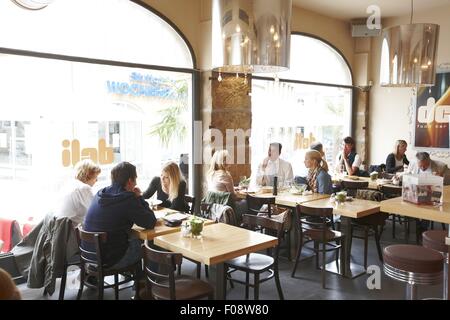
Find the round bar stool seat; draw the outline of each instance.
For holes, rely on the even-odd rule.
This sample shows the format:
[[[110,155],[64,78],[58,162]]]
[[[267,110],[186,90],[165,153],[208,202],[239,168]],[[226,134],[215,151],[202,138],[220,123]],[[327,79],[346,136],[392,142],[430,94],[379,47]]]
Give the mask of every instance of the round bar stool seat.
[[[445,239],[448,233],[444,230],[429,230],[422,233],[423,240],[423,246],[427,248],[433,249],[442,253],[447,253],[448,251],[448,247],[445,243]]]
[[[446,230],[429,230],[422,233],[422,242],[424,247],[428,248],[433,249],[440,252],[443,256],[445,260],[444,263],[444,270],[443,272],[444,276],[443,295],[443,299],[447,301],[448,295],[448,279],[449,249],[445,243],[445,239],[448,234]]]
[[[385,274],[393,279],[407,283],[406,299],[414,300],[417,296],[417,285],[432,285],[442,283],[442,277],[443,263],[444,259],[442,254],[434,250],[420,246],[414,245],[392,245],[385,248],[383,252],[384,270]]]

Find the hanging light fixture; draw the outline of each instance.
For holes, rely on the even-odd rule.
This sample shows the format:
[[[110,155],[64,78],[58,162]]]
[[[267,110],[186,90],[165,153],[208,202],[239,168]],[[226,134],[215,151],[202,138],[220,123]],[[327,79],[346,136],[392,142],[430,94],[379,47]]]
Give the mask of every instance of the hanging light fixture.
[[[36,10],[42,9],[44,8],[54,0],[12,0],[13,2],[22,7],[27,9]]]
[[[394,87],[414,87],[433,86],[435,81],[436,63],[436,56],[438,43],[439,29],[439,25],[427,23],[412,23],[414,6],[411,0],[411,13],[410,24],[390,27],[383,30],[382,51],[380,69],[380,82],[381,86]]]
[[[289,69],[290,55],[290,26],[292,6],[292,0],[213,0],[212,63],[213,71],[229,73],[275,73]]]

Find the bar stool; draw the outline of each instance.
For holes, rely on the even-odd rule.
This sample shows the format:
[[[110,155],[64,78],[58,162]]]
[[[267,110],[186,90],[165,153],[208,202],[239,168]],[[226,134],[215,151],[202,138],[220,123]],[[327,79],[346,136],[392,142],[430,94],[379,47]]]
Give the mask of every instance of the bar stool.
[[[406,245],[392,245],[385,248],[383,252],[384,267],[384,271],[386,275],[396,280],[407,283],[406,290],[406,299],[411,300],[417,299],[417,285],[433,285],[442,283],[443,258],[442,254],[431,249],[420,246],[404,244]]]
[[[443,273],[444,273],[443,295],[443,299],[447,301],[448,295],[448,272],[449,256],[448,252],[449,248],[445,243],[445,239],[447,235],[447,231],[443,230],[431,230],[423,232],[422,237],[422,242],[424,247],[432,249],[438,251],[443,255],[444,259]]]

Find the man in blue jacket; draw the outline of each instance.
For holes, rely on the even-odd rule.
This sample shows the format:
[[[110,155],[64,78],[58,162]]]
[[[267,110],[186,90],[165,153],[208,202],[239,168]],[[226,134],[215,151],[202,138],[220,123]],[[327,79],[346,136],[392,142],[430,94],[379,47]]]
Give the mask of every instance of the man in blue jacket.
[[[137,175],[135,166],[127,162],[121,162],[114,167],[111,172],[111,176],[112,184],[98,192],[95,196],[89,208],[84,221],[84,230],[92,232],[107,232],[107,239],[104,245],[104,261],[106,265],[116,269],[128,266],[140,260],[142,256],[141,251],[141,240],[129,238],[133,224],[148,229],[154,228],[156,221],[155,215],[141,195],[141,191],[136,186]],[[85,244],[87,249],[94,249],[89,247]]]

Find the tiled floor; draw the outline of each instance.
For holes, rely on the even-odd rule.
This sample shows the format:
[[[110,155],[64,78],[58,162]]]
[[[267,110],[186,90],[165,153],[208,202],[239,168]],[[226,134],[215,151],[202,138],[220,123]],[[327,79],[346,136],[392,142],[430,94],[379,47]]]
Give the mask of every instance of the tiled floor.
[[[316,269],[314,265],[314,259],[308,259],[300,263],[295,278],[291,278],[293,263],[284,258],[280,258],[280,270],[281,284],[285,298],[294,300],[303,299],[316,299],[320,300],[341,299],[367,300],[376,299],[404,299],[405,284],[392,280],[384,275],[381,264],[378,258],[374,242],[372,238],[369,243],[369,264],[380,266],[381,274],[381,289],[368,290],[366,283],[370,275],[363,275],[354,279],[348,279],[332,274],[327,273],[326,289],[322,289],[321,282],[321,271]],[[25,284],[19,286],[24,299],[49,299],[58,300],[59,278],[57,284],[57,291],[51,296],[42,296],[43,289],[28,289]],[[382,234],[382,247],[395,243],[402,243],[404,235],[402,228],[398,228],[396,240],[392,239],[391,225],[390,221]],[[273,279],[260,286],[260,299],[279,299]],[[441,297],[442,286],[419,287],[419,298],[434,297]],[[363,256],[362,240],[354,240],[352,250],[352,261],[362,264]],[[244,299],[244,289],[242,285],[236,284],[233,290],[228,285],[227,299]],[[183,263],[183,273],[195,275],[195,265],[186,260]],[[65,299],[76,299],[77,288],[70,288],[70,283],[66,289]],[[82,299],[96,299],[96,291],[91,289],[85,289]],[[120,292],[120,299],[130,299],[134,293],[130,288]],[[113,289],[105,290],[105,299],[114,299]],[[214,270],[211,270],[210,278],[214,280]],[[413,241],[414,237],[412,233],[409,240]]]

